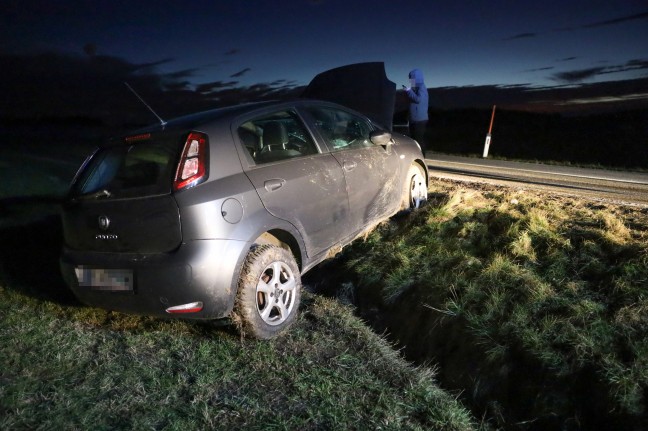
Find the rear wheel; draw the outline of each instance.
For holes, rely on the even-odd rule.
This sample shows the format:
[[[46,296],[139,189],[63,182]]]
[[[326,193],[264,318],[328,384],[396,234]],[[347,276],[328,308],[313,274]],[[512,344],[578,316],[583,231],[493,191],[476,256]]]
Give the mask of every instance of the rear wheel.
[[[242,331],[244,335],[249,335],[261,339],[270,339],[284,332],[295,320],[299,306],[301,291],[301,280],[299,270],[293,256],[289,251],[278,246],[270,245],[262,245],[251,250],[247,257],[239,280],[236,313],[241,319]]]
[[[401,206],[401,210],[416,209],[420,207],[427,199],[427,182],[425,176],[425,172],[423,168],[417,164],[414,164],[410,166],[403,188]]]

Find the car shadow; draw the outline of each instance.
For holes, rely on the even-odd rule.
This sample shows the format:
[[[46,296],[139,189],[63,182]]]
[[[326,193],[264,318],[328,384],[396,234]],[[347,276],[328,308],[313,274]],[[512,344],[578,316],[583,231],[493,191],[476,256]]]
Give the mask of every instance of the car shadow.
[[[47,196],[29,196],[27,197],[13,197],[0,199],[0,286],[16,291],[35,298],[50,301],[64,305],[80,305],[64,282],[59,269],[59,256],[62,245],[62,226],[59,211],[60,198]]]

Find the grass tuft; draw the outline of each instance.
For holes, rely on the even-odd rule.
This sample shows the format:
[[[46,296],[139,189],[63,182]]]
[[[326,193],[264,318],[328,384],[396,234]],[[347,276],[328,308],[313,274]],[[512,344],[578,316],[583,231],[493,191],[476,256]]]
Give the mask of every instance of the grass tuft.
[[[416,301],[431,310],[448,310],[444,318],[463,318],[490,361],[504,361],[514,349],[536,362],[551,375],[569,380],[593,372],[605,393],[598,398],[610,401],[609,411],[637,415],[648,410],[648,304],[645,289],[648,284],[648,213],[640,208],[629,208],[548,195],[537,192],[512,191],[485,186],[470,191],[449,181],[437,181],[429,192],[435,199],[419,214],[377,229],[367,242],[354,244],[345,253],[348,267],[358,274],[358,286],[362,292],[381,292],[384,314],[392,313],[400,299],[409,307]],[[404,324],[411,332],[417,323],[408,322]],[[420,295],[414,301],[410,295]]]

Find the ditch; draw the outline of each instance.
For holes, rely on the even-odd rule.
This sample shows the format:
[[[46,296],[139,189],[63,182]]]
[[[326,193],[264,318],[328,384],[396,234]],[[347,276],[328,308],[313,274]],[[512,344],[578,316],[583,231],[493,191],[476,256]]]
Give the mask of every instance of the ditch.
[[[643,430],[648,424],[645,418],[609,410],[613,402],[607,397],[609,392],[597,377],[596,370],[589,368],[562,377],[540,365],[539,361],[523,351],[519,346],[509,346],[505,355],[493,360],[461,316],[453,316],[431,304],[422,304],[420,298],[427,296],[419,290],[425,287],[419,286],[408,291],[387,307],[372,288],[357,288],[353,273],[346,270],[344,256],[326,263],[307,275],[306,282],[311,284],[319,294],[335,297],[355,307],[357,313],[377,334],[383,334],[406,359],[417,365],[435,368],[437,381],[442,388],[457,396],[471,411],[484,430],[500,430]]]

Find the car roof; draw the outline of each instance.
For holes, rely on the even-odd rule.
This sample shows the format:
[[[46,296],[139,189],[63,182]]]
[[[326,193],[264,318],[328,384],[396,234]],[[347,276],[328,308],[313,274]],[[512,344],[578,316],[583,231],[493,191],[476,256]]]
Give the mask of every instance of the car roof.
[[[275,108],[284,108],[316,105],[327,106],[352,112],[358,112],[351,108],[324,100],[308,99],[299,98],[301,99],[267,101],[259,102],[246,103],[213,109],[178,117],[171,119],[163,124],[158,123],[127,133],[128,136],[150,133],[181,131],[192,129],[198,129],[206,124],[211,123],[220,119],[229,120],[253,111]]]
[[[265,101],[259,102],[246,103],[217,108],[198,112],[173,118],[163,123],[156,123],[130,133],[128,134],[136,134],[149,132],[170,131],[177,129],[190,129],[195,128],[203,124],[223,118],[237,116],[244,113],[261,108],[281,103],[278,101]]]

